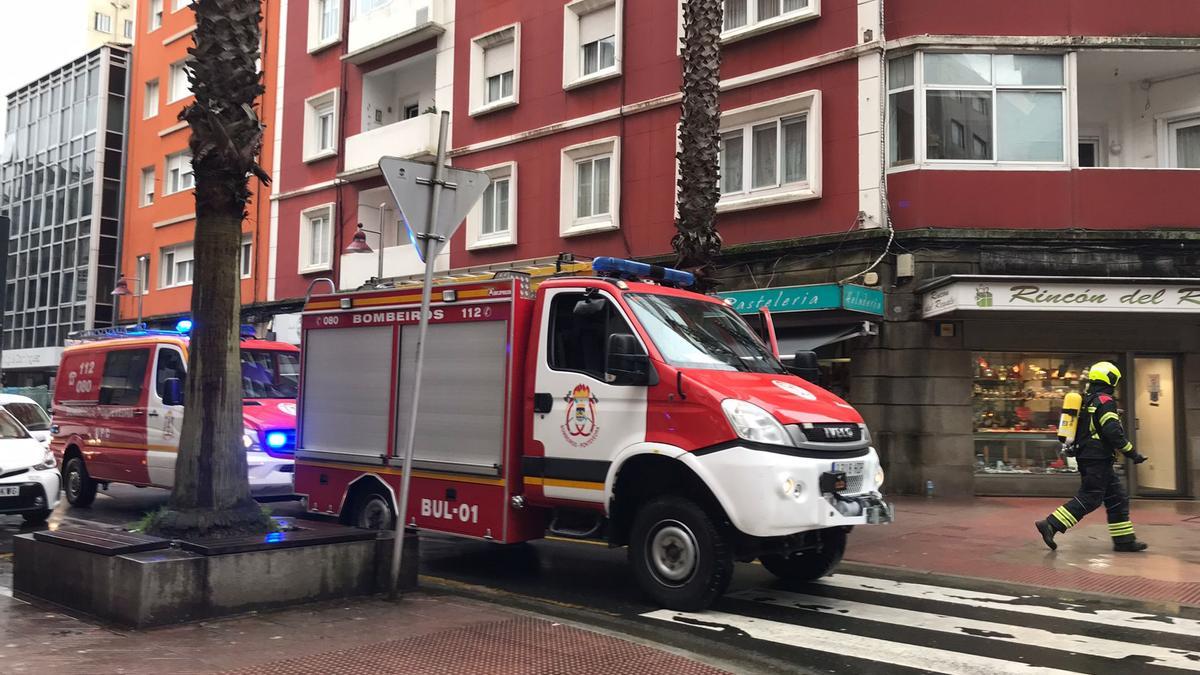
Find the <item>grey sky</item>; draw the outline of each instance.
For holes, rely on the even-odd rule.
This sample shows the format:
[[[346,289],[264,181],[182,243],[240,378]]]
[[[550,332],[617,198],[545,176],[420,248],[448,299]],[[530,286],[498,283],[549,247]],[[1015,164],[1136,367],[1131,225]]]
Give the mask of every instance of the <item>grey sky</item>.
[[[78,0],[0,0],[0,93],[1,97],[82,54],[86,49],[84,34],[86,23],[81,27],[72,24],[87,21],[88,17],[84,15],[83,3]],[[0,129],[6,129],[6,103],[0,106]]]

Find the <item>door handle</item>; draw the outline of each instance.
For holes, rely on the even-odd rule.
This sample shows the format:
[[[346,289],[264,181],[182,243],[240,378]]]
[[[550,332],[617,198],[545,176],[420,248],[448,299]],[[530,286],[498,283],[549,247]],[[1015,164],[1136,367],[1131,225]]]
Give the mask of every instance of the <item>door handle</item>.
[[[553,395],[549,393],[534,393],[534,413],[549,413],[553,407]]]
[[[159,413],[155,410],[151,410],[147,412],[147,415],[151,417],[158,417]]]
[[[138,409],[134,409],[136,410],[132,411],[132,415],[135,417],[143,416],[145,413],[145,411]]]

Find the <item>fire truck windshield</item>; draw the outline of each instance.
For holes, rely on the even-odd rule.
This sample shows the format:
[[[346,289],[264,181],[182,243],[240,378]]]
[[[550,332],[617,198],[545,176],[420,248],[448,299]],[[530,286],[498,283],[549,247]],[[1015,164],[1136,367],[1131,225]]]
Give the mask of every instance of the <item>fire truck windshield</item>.
[[[785,374],[783,366],[735,312],[723,305],[683,297],[647,294],[626,294],[626,298],[640,323],[648,333],[664,359],[673,366],[703,369]]]
[[[297,398],[299,374],[299,359],[297,353],[287,351],[252,349],[241,349],[241,367],[244,395],[245,399],[284,399]]]

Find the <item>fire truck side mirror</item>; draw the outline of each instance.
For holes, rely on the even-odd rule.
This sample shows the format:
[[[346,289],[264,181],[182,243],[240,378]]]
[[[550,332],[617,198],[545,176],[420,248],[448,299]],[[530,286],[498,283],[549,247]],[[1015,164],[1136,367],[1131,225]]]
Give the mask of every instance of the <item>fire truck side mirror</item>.
[[[179,378],[167,378],[164,382],[163,404],[172,406],[183,405],[184,401],[182,382]]]
[[[818,383],[820,373],[818,361],[816,353],[812,351],[797,351],[794,355],[793,361],[785,368],[792,374],[802,378],[814,384]]]
[[[610,384],[633,386],[651,386],[658,383],[657,372],[652,365],[649,358],[634,335],[625,333],[617,333],[608,336],[606,352],[606,379]]]

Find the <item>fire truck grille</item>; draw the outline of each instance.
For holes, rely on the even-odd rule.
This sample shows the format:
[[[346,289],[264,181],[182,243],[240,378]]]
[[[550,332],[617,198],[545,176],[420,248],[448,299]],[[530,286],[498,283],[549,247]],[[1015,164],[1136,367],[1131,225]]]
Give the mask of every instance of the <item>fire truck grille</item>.
[[[846,476],[846,484],[847,486],[844,492],[848,494],[855,494],[863,491],[864,476],[862,475]]]
[[[835,423],[819,423],[802,427],[802,432],[807,440],[811,442],[827,443],[858,442],[862,440],[863,436],[862,427],[857,424]]]

